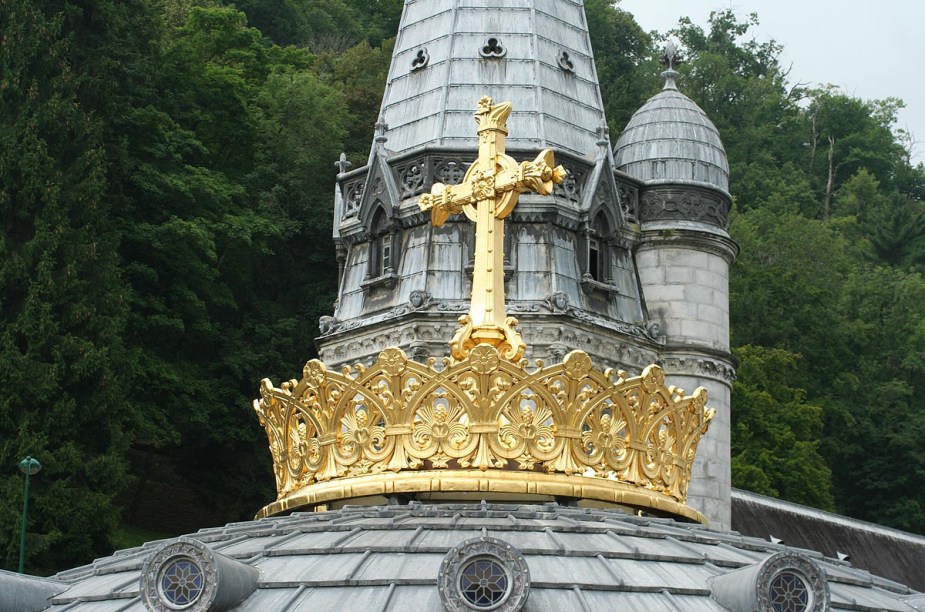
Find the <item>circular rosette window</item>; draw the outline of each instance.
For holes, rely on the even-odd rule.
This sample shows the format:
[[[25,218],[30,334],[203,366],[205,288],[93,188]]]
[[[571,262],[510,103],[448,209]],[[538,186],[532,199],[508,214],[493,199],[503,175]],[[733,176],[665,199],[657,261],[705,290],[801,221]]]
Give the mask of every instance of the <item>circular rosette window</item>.
[[[804,612],[811,609],[812,593],[807,584],[806,580],[798,573],[785,571],[777,575],[769,586],[769,598],[773,612]]]
[[[164,601],[171,605],[184,608],[193,604],[198,600],[204,589],[204,577],[202,569],[196,561],[188,557],[180,556],[173,559],[160,570],[157,581],[159,594]]]
[[[448,552],[441,566],[438,581],[440,596],[445,608],[450,612],[475,610],[480,611],[496,610],[506,612],[516,612],[523,608],[529,593],[530,580],[528,567],[521,553],[509,544],[495,538],[481,537],[463,542]]]
[[[772,612],[809,612],[828,610],[830,598],[828,585],[823,571],[810,559],[802,555],[788,552],[781,552],[771,557],[764,562],[758,575],[757,582],[759,602],[762,610],[768,610]]]
[[[182,539],[159,549],[145,564],[142,574],[142,597],[147,608],[159,612],[181,610],[208,610],[216,596],[216,571],[213,557],[206,547],[195,541]]]

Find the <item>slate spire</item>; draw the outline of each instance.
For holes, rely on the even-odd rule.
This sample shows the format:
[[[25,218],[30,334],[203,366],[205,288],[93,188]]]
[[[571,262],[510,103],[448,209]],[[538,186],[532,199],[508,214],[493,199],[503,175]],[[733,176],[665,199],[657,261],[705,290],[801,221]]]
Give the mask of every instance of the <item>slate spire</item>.
[[[595,154],[596,131],[604,115],[584,9],[581,0],[494,0],[489,3],[469,3],[456,0],[411,0],[405,5],[382,105],[382,116],[390,127],[388,149],[398,154],[425,146],[475,146],[471,113],[473,102],[483,95],[512,102],[514,109],[509,125],[512,136],[509,143],[512,148],[533,150],[552,148],[582,156]]]

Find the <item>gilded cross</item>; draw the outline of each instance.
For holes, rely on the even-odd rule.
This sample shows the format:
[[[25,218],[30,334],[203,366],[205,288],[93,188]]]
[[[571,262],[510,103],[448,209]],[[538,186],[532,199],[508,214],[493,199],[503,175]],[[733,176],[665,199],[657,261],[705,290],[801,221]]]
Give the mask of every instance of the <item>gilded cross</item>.
[[[507,129],[506,122],[512,110],[510,101],[494,105],[491,98],[484,96],[479,100],[475,118],[478,123],[479,147],[478,159],[469,167],[461,184],[451,186],[435,182],[430,193],[422,195],[419,201],[420,210],[430,211],[433,224],[440,228],[450,216],[461,212],[476,223],[475,257],[470,310],[458,320],[462,325],[449,344],[454,359],[464,359],[477,344],[491,344],[507,359],[515,362],[523,356],[526,346],[516,329],[517,319],[506,315],[503,266],[504,258],[504,220],[513,210],[521,193],[534,192],[544,195],[550,194],[554,186],[564,180],[567,171],[555,164],[553,152],[544,149],[534,161],[518,163],[505,153]]]

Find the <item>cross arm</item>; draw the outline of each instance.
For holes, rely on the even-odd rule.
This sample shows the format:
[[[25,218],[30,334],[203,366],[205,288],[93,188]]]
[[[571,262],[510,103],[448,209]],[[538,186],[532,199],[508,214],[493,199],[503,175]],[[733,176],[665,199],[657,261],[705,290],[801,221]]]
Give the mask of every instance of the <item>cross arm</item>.
[[[437,227],[442,226],[449,217],[462,211],[463,206],[473,201],[471,186],[467,184],[457,185],[446,185],[438,182],[433,184],[431,192],[421,195],[418,202],[420,209],[424,212],[430,211],[433,225]]]
[[[496,189],[501,192],[516,191],[517,193],[534,192],[544,196],[552,193],[555,184],[561,183],[568,172],[561,165],[553,167],[554,161],[554,155],[551,150],[545,149],[534,160],[522,162],[517,166],[500,173],[496,182]],[[509,214],[514,202],[509,206],[496,212],[499,218],[504,218]]]

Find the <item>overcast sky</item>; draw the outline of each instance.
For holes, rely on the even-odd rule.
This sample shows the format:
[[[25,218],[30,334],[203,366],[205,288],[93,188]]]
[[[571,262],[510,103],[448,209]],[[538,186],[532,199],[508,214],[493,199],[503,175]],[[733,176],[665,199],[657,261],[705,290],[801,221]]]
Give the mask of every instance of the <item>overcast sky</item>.
[[[792,66],[789,78],[791,83],[830,83],[841,87],[846,93],[865,99],[879,99],[892,96],[901,98],[907,106],[900,112],[897,126],[910,131],[918,141],[913,162],[925,161],[925,80],[918,65],[922,60],[922,43],[925,38],[925,0],[621,0],[617,6],[631,13],[644,30],[665,32],[675,26],[680,17],[685,16],[705,28],[711,11],[731,8],[741,18],[753,12],[758,14],[760,25],[755,32],[759,40],[773,39],[783,45],[782,66]]]

